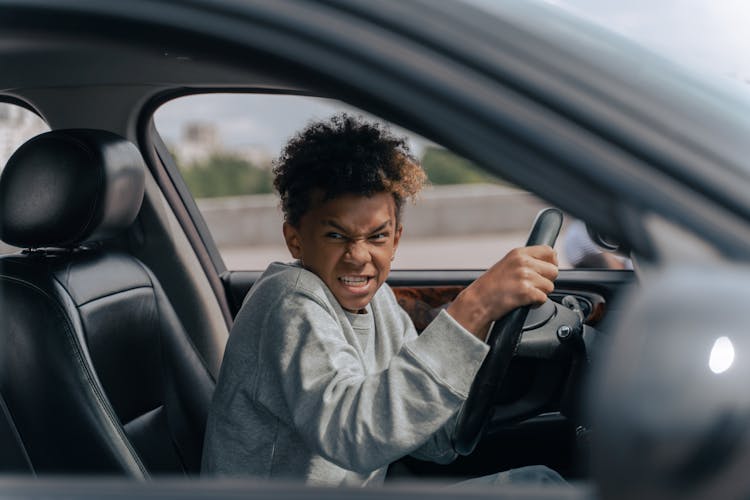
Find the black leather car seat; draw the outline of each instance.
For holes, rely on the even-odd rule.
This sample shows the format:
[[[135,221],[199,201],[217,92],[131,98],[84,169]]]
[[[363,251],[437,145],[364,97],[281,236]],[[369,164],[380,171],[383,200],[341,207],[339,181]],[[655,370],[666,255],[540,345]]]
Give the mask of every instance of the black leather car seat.
[[[15,426],[15,423],[7,408],[1,394],[0,395],[0,472],[4,474],[21,474],[33,472],[33,468],[29,460],[22,442]]]
[[[145,170],[142,158],[134,144],[106,131],[76,129],[52,131],[27,141],[11,158],[0,177],[0,240],[28,251],[0,258],[0,392],[13,432],[23,449],[21,454],[36,473],[88,473],[121,474],[142,478],[152,474],[199,473],[204,427],[215,382],[183,328],[154,274],[139,260],[106,244],[107,240],[124,232],[135,219],[143,199]]]

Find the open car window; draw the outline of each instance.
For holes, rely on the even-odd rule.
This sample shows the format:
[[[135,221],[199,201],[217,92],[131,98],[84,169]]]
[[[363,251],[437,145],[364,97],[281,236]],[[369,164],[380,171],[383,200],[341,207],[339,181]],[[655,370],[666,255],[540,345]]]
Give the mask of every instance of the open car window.
[[[19,105],[5,102],[0,102],[0,172],[3,170],[8,160],[17,148],[29,139],[39,134],[49,130],[49,126],[35,113]],[[19,249],[0,242],[0,255],[15,252]]]
[[[282,217],[278,198],[273,189],[272,164],[287,140],[309,123],[343,112],[383,122],[335,100],[295,95],[233,94],[206,94],[181,97],[162,105],[155,114],[155,123],[199,207],[227,268],[231,270],[262,270],[271,262],[291,259],[282,239]],[[541,199],[481,169],[467,160],[424,138],[392,125],[393,132],[407,137],[412,152],[422,163],[430,182],[415,204],[406,204],[404,216],[404,232],[394,264],[394,269],[477,269],[489,267],[512,248],[523,245],[536,212],[548,205]],[[575,267],[587,245],[594,246],[579,229],[566,227],[558,247],[561,268]],[[593,267],[604,267],[615,260],[593,260]]]

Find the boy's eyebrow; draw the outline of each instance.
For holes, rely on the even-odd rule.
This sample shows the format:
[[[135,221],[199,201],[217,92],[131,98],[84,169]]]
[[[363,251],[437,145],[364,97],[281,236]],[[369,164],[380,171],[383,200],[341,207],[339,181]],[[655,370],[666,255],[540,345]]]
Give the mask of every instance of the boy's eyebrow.
[[[332,220],[323,220],[321,224],[331,226],[339,231],[343,233],[348,233],[349,231],[345,228],[339,224]],[[379,226],[367,232],[370,234],[381,231],[392,225],[391,219],[389,219]]]

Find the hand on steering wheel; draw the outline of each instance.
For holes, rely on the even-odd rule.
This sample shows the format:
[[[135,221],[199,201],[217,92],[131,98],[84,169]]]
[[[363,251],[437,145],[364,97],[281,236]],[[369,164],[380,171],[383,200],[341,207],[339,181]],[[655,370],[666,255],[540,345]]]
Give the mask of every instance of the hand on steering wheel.
[[[495,322],[489,334],[487,342],[490,348],[475,378],[466,401],[461,409],[453,436],[453,447],[459,454],[466,455],[472,452],[482,436],[485,426],[490,417],[496,389],[502,381],[519,342],[523,326],[529,310],[528,305],[513,310]],[[555,208],[548,208],[538,214],[529,236],[526,246],[541,245],[553,246],[562,225],[562,212]]]

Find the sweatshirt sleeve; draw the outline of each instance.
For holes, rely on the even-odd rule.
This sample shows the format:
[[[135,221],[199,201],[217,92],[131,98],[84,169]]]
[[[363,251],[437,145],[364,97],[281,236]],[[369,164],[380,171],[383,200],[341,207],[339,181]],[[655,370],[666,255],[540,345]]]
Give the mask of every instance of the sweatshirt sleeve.
[[[464,330],[444,310],[421,335],[405,342],[384,371],[366,375],[358,353],[345,339],[335,315],[323,300],[298,290],[281,298],[277,306],[269,308],[263,328],[271,373],[282,381],[283,396],[295,428],[312,449],[340,467],[359,472],[368,472],[384,466],[424,445],[453,415],[465,399],[474,376],[487,352],[487,346]]]
[[[435,432],[430,437],[425,443],[409,454],[415,458],[445,464],[449,463],[456,459],[458,455],[453,448],[452,438],[459,413],[457,409],[444,425]],[[405,311],[401,310],[403,320],[408,326],[408,330],[406,336],[407,341],[417,337],[417,334],[409,316]],[[444,310],[441,314],[447,314],[445,319],[454,324],[455,328],[464,335],[469,335],[473,341],[477,341],[474,337],[454,320]],[[469,384],[473,382],[474,377],[472,374]],[[468,397],[468,388],[466,393]]]

